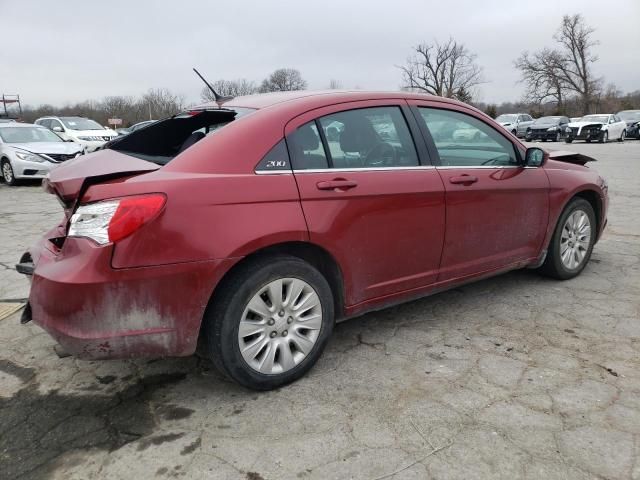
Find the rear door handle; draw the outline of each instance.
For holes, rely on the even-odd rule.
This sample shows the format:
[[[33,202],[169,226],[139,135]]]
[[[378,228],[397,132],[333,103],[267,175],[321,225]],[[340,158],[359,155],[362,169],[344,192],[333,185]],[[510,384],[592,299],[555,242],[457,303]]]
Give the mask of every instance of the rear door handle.
[[[351,189],[357,187],[357,182],[345,179],[338,178],[330,181],[321,181],[316,184],[319,190],[329,190],[342,191]]]
[[[457,184],[470,185],[478,181],[478,177],[464,174],[463,175],[451,177],[449,178],[449,182],[453,184]]]

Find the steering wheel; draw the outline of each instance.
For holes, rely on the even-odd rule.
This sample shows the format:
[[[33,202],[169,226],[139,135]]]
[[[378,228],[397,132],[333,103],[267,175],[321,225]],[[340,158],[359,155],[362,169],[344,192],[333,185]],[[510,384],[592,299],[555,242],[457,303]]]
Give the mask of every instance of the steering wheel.
[[[382,141],[372,148],[367,154],[365,160],[365,165],[367,166],[378,167],[392,165],[396,164],[397,157],[397,153],[394,147],[390,144]]]

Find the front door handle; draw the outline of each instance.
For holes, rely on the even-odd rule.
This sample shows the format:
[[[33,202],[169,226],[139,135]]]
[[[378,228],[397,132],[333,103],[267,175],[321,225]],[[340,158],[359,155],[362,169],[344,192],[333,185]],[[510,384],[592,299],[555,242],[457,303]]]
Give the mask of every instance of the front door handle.
[[[316,184],[319,190],[326,190],[343,191],[351,189],[357,187],[357,182],[340,178],[329,181],[321,181]]]
[[[457,184],[470,185],[477,182],[478,178],[476,176],[466,175],[468,174],[463,174],[463,175],[451,177],[449,178],[449,182],[453,184]]]

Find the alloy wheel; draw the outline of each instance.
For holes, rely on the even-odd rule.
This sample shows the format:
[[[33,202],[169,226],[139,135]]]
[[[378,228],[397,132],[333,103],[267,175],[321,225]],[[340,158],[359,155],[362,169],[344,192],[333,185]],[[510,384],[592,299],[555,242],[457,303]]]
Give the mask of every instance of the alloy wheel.
[[[239,324],[238,337],[240,351],[245,362],[254,370],[263,374],[281,374],[292,369],[306,358],[313,348],[319,336],[323,320],[322,306],[318,295],[311,285],[298,278],[282,278],[273,281],[262,287],[250,300],[246,306]]]
[[[9,162],[5,161],[2,165],[2,171],[3,177],[5,181],[7,184],[11,184],[13,181],[14,177],[12,168]]]
[[[575,270],[581,266],[589,249],[591,238],[591,224],[588,215],[582,210],[578,209],[571,213],[564,224],[562,231],[560,245],[560,254],[563,265],[570,270]]]

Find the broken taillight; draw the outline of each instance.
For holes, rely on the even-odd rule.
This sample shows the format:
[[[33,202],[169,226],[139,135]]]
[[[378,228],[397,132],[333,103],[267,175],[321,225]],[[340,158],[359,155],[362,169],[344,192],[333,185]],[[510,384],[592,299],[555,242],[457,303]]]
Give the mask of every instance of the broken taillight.
[[[127,237],[156,216],[164,207],[166,200],[166,195],[157,193],[124,197],[96,202],[79,206],[71,218],[68,236],[89,238],[101,245],[117,241]]]

